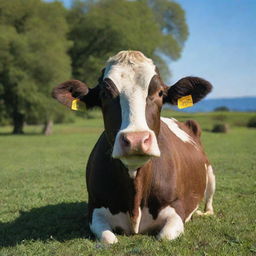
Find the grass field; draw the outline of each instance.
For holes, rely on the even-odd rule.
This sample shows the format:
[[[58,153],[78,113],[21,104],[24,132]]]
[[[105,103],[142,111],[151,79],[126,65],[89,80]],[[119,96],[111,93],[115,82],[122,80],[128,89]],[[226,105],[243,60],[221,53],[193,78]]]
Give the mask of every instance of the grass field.
[[[128,237],[118,235],[119,243],[112,246],[107,246],[95,241],[87,226],[86,207],[87,197],[84,174],[88,156],[102,129],[102,122],[98,113],[96,113],[97,118],[86,120],[79,119],[73,124],[56,125],[52,136],[46,137],[37,133],[41,127],[31,126],[25,128],[28,135],[16,136],[8,135],[9,127],[0,128],[0,256],[28,256],[33,255],[42,256],[116,255],[139,256],[168,255],[229,255],[256,255],[256,129],[249,129],[243,126],[254,113],[213,113],[195,114],[173,113],[164,110],[163,115],[172,116],[180,120],[191,119],[198,120],[204,130],[202,138],[206,150],[215,170],[217,181],[217,189],[214,201],[215,217],[194,217],[185,227],[185,232],[183,236],[172,242],[164,241],[160,242],[151,236],[139,235]],[[230,124],[230,132],[226,134],[218,134],[209,132],[213,123],[224,121]]]

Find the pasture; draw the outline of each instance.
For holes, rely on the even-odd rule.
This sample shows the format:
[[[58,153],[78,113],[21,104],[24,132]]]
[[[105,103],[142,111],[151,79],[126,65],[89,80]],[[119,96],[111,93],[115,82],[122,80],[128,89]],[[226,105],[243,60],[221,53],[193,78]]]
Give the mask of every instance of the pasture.
[[[56,255],[60,256],[109,255],[141,256],[166,255],[256,255],[256,129],[249,129],[244,126],[253,113],[209,113],[195,114],[175,113],[165,110],[163,116],[172,116],[179,120],[194,119],[200,123],[203,128],[202,142],[216,173],[217,188],[214,200],[215,217],[195,217],[185,225],[185,234],[175,241],[157,241],[153,236],[139,235],[128,237],[118,235],[119,243],[111,246],[107,246],[96,241],[91,234],[87,225],[86,205],[87,199],[84,174],[85,167],[89,154],[103,127],[100,113],[96,111],[92,114],[96,118],[83,120],[79,117],[75,123],[54,125],[54,134],[48,137],[38,134],[40,127],[34,126],[28,126],[25,130],[27,134],[19,136],[7,135],[11,128],[7,127],[0,128],[0,256]],[[230,132],[226,134],[211,133],[210,129],[214,123],[224,121],[230,125]]]

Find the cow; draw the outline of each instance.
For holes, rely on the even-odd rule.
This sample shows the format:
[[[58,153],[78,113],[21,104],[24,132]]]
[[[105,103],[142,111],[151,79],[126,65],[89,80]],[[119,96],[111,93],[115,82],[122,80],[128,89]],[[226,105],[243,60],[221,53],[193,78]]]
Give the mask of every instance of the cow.
[[[205,198],[205,210],[201,214],[209,215],[213,213],[212,201],[215,190],[215,178],[212,167],[205,153],[200,141],[201,129],[197,122],[190,120],[183,123],[171,118],[165,118],[160,116],[163,103],[177,104],[178,99],[191,94],[194,103],[198,102],[211,91],[212,85],[207,81],[198,77],[185,77],[169,87],[164,84],[157,68],[152,61],[139,51],[121,51],[107,61],[97,84],[94,88],[90,88],[84,83],[78,80],[69,80],[59,85],[53,89],[53,97],[70,108],[74,100],[81,102],[89,109],[97,106],[101,108],[104,121],[104,130],[93,149],[88,160],[86,171],[86,181],[88,193],[88,209],[89,225],[92,232],[101,242],[112,244],[118,241],[114,231],[120,231],[126,235],[137,234],[156,234],[159,239],[173,240],[181,235],[184,231],[184,223],[190,220],[192,215],[198,208],[200,202]]]

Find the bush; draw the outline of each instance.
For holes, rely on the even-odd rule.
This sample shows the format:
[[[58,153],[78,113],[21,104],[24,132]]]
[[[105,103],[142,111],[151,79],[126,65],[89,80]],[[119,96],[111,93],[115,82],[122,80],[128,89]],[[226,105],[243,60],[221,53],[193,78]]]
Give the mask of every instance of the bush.
[[[230,111],[228,107],[224,106],[219,106],[221,107],[217,107],[213,110],[216,112],[223,111]]]
[[[212,132],[219,133],[227,133],[229,131],[229,127],[228,124],[215,124],[212,130]]]
[[[256,128],[256,116],[255,116],[250,119],[249,120],[247,124],[247,127],[252,127]]]

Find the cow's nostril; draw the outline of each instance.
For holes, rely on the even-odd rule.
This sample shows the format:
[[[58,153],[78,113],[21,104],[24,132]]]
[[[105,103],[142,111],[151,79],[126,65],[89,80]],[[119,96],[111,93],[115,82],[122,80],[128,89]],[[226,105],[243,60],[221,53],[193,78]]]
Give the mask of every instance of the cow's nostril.
[[[123,134],[121,137],[122,144],[126,147],[129,147],[131,145],[131,141],[129,139],[126,135],[127,134]]]
[[[149,137],[151,137],[149,133],[143,138],[143,144],[149,144],[151,140],[151,138]]]
[[[151,134],[149,133],[147,134],[146,134],[142,141],[142,149],[145,153],[146,152],[150,149],[152,142]]]

